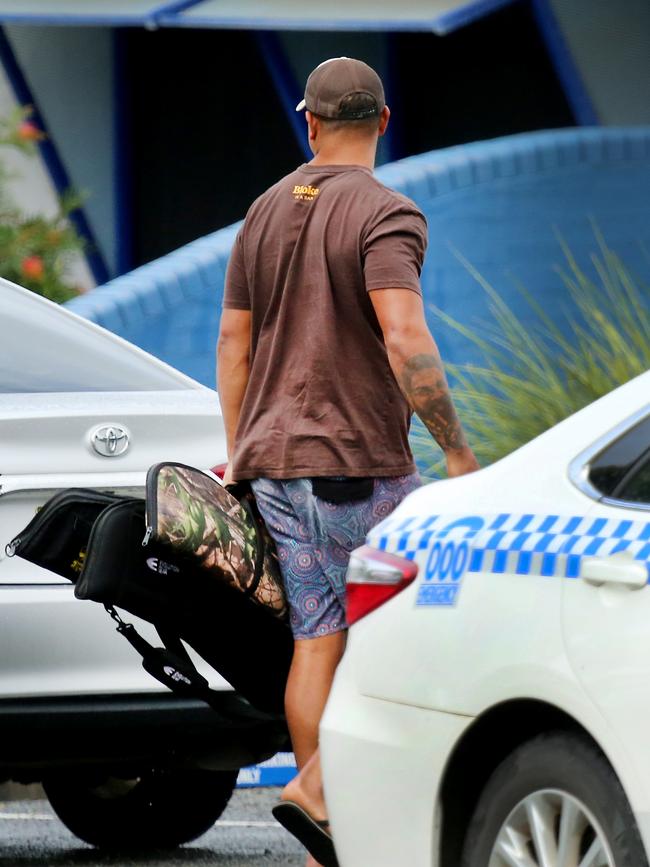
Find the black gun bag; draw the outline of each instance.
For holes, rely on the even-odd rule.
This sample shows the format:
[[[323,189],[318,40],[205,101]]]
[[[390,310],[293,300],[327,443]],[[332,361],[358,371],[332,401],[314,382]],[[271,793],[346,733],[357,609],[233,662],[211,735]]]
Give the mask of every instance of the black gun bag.
[[[282,714],[284,693],[293,647],[279,575],[271,545],[247,494],[240,504],[213,476],[179,464],[161,464],[151,468],[147,481],[147,501],[82,489],[71,489],[60,493],[47,502],[22,533],[7,546],[7,551],[51,570],[75,583],[75,596],[103,604],[117,623],[117,628],[142,656],[145,669],[175,692],[198,697],[210,704],[215,695],[194,667],[182,643],[181,638],[258,710],[273,714]],[[117,614],[116,606],[154,625],[166,647],[154,648]]]

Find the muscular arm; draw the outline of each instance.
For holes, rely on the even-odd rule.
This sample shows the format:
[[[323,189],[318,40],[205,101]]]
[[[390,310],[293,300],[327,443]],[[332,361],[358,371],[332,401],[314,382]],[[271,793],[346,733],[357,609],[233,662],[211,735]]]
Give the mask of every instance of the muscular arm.
[[[408,402],[445,453],[449,476],[458,475],[478,469],[478,464],[467,442],[451,398],[439,352],[426,323],[422,300],[415,292],[399,289],[370,290],[370,295],[384,338],[391,368]]]
[[[249,377],[250,340],[251,336],[251,313],[247,310],[231,309],[225,308],[222,313],[217,349],[217,385],[222,409],[227,440],[228,458],[231,459],[234,448],[236,431],[245,392]]]

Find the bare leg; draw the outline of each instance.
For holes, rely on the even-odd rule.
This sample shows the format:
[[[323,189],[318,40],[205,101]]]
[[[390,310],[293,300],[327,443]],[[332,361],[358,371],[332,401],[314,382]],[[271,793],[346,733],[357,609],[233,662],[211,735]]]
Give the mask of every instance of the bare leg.
[[[326,805],[325,805],[320,757],[320,751],[317,750],[298,775],[285,786],[281,796],[282,800],[287,800],[295,802],[305,810],[311,816],[319,822],[328,818]]]
[[[323,820],[327,818],[327,809],[325,803],[322,782],[322,775],[319,750],[317,750],[303,768],[299,775],[287,784],[282,793],[281,800],[288,800],[298,804],[317,820]],[[320,867],[319,863],[309,854],[304,867]]]
[[[294,653],[285,695],[286,714],[294,752],[300,774],[283,789],[282,800],[294,800],[315,818],[320,820],[327,818],[322,789],[320,758],[318,747],[318,727],[331,687],[335,671],[345,648],[347,632],[342,631],[318,638],[297,640],[294,646]],[[322,867],[312,856],[308,855],[304,867]]]
[[[345,630],[325,636],[298,640],[294,644],[294,654],[289,674],[285,696],[286,715],[293,748],[299,770],[303,769],[318,748],[318,727],[330,690],[336,668],[344,651],[346,636]]]

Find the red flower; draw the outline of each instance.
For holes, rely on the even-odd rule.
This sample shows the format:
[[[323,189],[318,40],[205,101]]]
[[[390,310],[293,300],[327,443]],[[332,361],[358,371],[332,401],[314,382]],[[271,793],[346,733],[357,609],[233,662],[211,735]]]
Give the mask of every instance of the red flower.
[[[25,257],[21,263],[21,270],[24,277],[36,281],[40,281],[43,279],[45,271],[43,261],[41,257],[36,255]]]
[[[32,121],[24,120],[19,125],[17,129],[18,138],[24,141],[38,141],[44,139],[44,134]]]

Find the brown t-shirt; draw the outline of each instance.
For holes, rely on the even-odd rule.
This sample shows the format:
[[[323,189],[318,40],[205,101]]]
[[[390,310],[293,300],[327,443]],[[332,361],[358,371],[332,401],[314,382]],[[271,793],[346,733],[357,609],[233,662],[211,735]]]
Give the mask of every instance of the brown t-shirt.
[[[391,370],[382,334],[368,292],[373,289],[400,288],[421,294],[419,279],[426,246],[426,219],[412,201],[380,184],[369,170],[358,166],[302,166],[272,187],[253,203],[236,238],[227,273],[223,307],[252,311],[252,335],[249,378],[239,420],[232,463],[234,479],[330,476],[394,476],[415,471],[408,440],[410,411]]]

